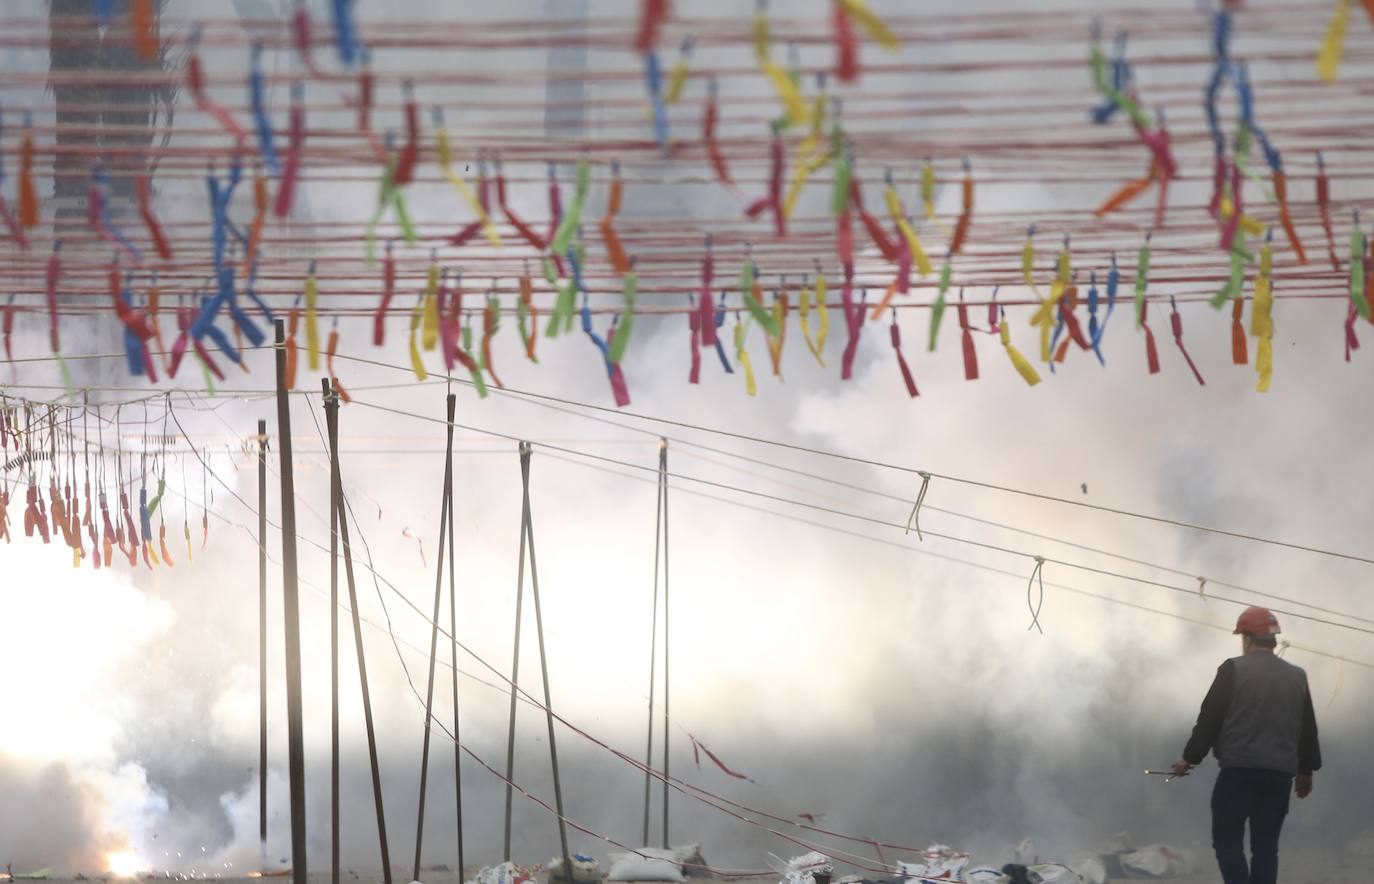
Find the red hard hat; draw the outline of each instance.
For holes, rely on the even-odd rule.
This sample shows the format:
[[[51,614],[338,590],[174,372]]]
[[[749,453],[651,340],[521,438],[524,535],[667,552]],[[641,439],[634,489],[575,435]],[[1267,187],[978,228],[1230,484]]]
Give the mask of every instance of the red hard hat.
[[[1257,636],[1264,636],[1281,634],[1281,630],[1278,620],[1272,612],[1265,608],[1256,606],[1246,608],[1240,615],[1233,634],[1240,634],[1245,633]]]

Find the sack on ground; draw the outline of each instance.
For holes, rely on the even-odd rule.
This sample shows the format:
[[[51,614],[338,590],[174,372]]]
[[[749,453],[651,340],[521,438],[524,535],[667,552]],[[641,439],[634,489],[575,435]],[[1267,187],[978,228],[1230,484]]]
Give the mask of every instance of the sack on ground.
[[[964,882],[964,870],[969,861],[969,854],[961,853],[945,845],[933,844],[924,851],[921,860],[913,862],[898,861],[897,873],[905,878],[922,878],[941,881]]]
[[[592,884],[601,880],[601,873],[599,865],[596,860],[591,857],[575,853],[571,858],[572,864],[571,883],[576,884]],[[553,859],[547,864],[548,878],[549,882],[566,882],[570,879],[563,872],[563,862],[561,856]]]
[[[685,880],[682,862],[692,862],[692,857],[700,859],[700,849],[698,845],[676,848],[640,848],[634,853],[610,854],[611,866],[606,877],[608,881],[671,882],[677,884]]]

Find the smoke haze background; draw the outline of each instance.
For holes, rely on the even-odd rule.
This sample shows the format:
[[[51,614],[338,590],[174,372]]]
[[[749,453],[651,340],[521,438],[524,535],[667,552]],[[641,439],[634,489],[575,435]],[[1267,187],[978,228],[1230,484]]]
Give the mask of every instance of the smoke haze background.
[[[823,813],[826,827],[914,845],[933,840],[994,852],[1029,835],[1051,857],[1121,831],[1207,851],[1207,773],[1166,787],[1139,772],[1176,758],[1217,663],[1237,650],[1229,635],[1048,587],[1040,634],[1027,631],[1026,560],[737,496],[737,501],[877,538],[869,540],[700,497],[691,483],[675,482],[672,494],[672,770],[707,789],[780,814]],[[1107,332],[1105,369],[1078,354],[1047,383],[1028,391],[990,338],[980,338],[984,378],[965,384],[948,335],[938,355],[907,344],[923,395],[906,401],[881,326],[867,328],[852,383],[819,370],[794,337],[783,358],[785,385],[763,375],[754,400],[704,352],[701,386],[688,386],[685,319],[641,317],[625,364],[636,411],[1069,497],[1150,513],[1341,550],[1368,550],[1373,480],[1368,360],[1341,361],[1338,304],[1310,307],[1277,303],[1274,392],[1255,395],[1252,370],[1229,365],[1229,340],[1206,305],[1185,306],[1191,348],[1209,385],[1198,389],[1163,334],[1163,374],[1149,378],[1125,309]],[[191,566],[147,572],[70,570],[65,550],[22,542],[5,548],[0,608],[0,862],[97,873],[111,851],[132,851],[152,870],[240,871],[257,866],[257,553],[253,514],[212,481],[213,504],[210,543]],[[532,491],[554,708],[631,756],[643,755],[653,557],[653,474],[614,475],[535,450]],[[415,687],[424,690],[427,625],[364,569],[363,538],[379,571],[423,611],[432,604],[433,576],[401,529],[417,532],[431,567],[436,556],[443,427],[367,409],[365,401],[442,418],[442,386],[359,394],[340,414],[345,489],[360,522],[358,588],[363,616],[385,624],[384,597]],[[1367,567],[1006,496],[936,480],[926,502],[1371,617]],[[514,444],[459,430],[454,457],[460,638],[488,663],[509,671],[519,517],[519,475]],[[1328,767],[1289,819],[1288,844],[1339,845],[1370,827],[1374,681],[1367,670],[1291,651],[1310,676]],[[413,849],[422,709],[385,631],[364,626],[394,862],[406,866]],[[328,555],[300,546],[311,862],[328,862]],[[654,466],[657,428],[638,433],[455,385],[460,422]],[[568,816],[628,844],[640,841],[643,774],[559,728]],[[378,865],[352,639],[342,616],[344,863],[363,871]],[[589,402],[609,401],[594,352],[582,335],[540,343],[540,366],[525,364],[508,322],[494,359],[508,386]],[[910,503],[880,500],[671,445],[672,470],[904,522]],[[757,869],[766,853],[801,850],[674,792],[673,840],[703,842],[710,863]],[[200,414],[172,398],[192,436],[217,440],[208,458],[223,483],[252,501],[256,466],[235,442],[275,411],[261,395]],[[270,862],[288,856],[280,568],[269,568]],[[317,397],[294,399],[299,531],[327,548],[328,483]],[[499,860],[504,787],[467,758],[461,763],[469,864]],[[621,231],[632,246],[634,218],[729,215],[735,202],[711,188],[629,184]],[[1226,626],[1238,608],[1046,566],[1044,579]],[[453,744],[434,732],[424,862],[454,864]],[[674,431],[674,435],[914,498],[916,477]],[[503,762],[507,693],[463,676],[463,741],[495,767]],[[545,15],[545,4],[523,0],[493,10],[414,1],[359,5],[360,19]],[[922,527],[1111,568],[1111,561],[926,510]],[[552,800],[543,714],[521,704],[516,781]],[[516,859],[539,862],[558,851],[554,818],[516,796]],[[443,54],[414,50],[401,65],[542,70],[543,58],[526,52]],[[1292,641],[1361,660],[1374,658],[1368,637],[1283,617]],[[979,209],[1049,206],[1097,191],[1071,185],[980,190]],[[375,187],[305,184],[305,214],[355,218]],[[463,93],[419,82],[421,102],[444,104],[456,139],[512,115],[463,109]],[[466,221],[450,190],[433,185],[408,194],[418,218]],[[168,0],[163,33],[227,13],[224,4]],[[202,206],[203,187],[183,179],[164,186],[165,221]],[[742,784],[692,760],[686,729],[756,782]],[[342,362],[340,379],[352,389],[406,380],[402,373]],[[521,683],[540,695],[532,624],[527,617]],[[271,352],[252,353],[244,387],[271,386]],[[514,188],[516,210],[543,219],[543,186]],[[1087,18],[1098,5],[1079,4],[1065,25],[1084,29],[1083,109],[1091,102],[1086,62]],[[168,520],[200,517],[193,461],[188,503],[170,498]],[[212,71],[243,70],[247,52],[206,50]],[[10,50],[5,70],[45,68],[45,52]],[[702,83],[690,82],[680,125],[695,133]],[[405,364],[401,319],[394,319],[382,362]],[[695,15],[748,14],[742,3],[682,3]],[[435,716],[451,723],[447,668],[438,670]],[[590,16],[633,15],[636,3],[591,2]],[[33,325],[17,333],[16,350],[42,352],[42,331]],[[21,383],[58,384],[55,368],[24,366]],[[1023,575],[1006,577],[925,555],[947,554]],[[572,849],[604,857],[607,845],[571,831]],[[588,66],[625,65],[624,51],[591,51]],[[829,188],[814,184],[799,212],[820,212]],[[404,456],[347,452],[381,445],[432,450]],[[824,3],[789,3],[788,16],[818,19]],[[909,342],[920,341],[924,313],[902,315]],[[342,323],[346,351],[366,337],[363,323]],[[921,45],[926,58],[958,58],[959,46]],[[477,661],[460,654],[459,669],[498,683]],[[41,2],[8,4],[21,18],[45,15]],[[236,0],[233,11],[251,18],[272,7]],[[830,47],[804,47],[804,60],[830,59]],[[1310,181],[1294,181],[1294,201],[1311,199]],[[269,478],[269,517],[276,521],[276,475]],[[947,189],[938,206],[948,218],[958,195]],[[177,121],[199,119],[183,95]],[[991,15],[1005,4],[960,4]],[[280,126],[287,95],[272,95]],[[126,381],[115,361],[103,377]],[[1152,71],[1136,65],[1147,95]],[[1047,228],[1040,251],[1058,247]]]

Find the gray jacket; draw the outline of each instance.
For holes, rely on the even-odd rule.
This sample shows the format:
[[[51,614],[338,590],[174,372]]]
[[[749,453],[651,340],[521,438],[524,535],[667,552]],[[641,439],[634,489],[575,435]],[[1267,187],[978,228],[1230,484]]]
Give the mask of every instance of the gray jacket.
[[[1319,769],[1322,764],[1315,717],[1305,671],[1272,653],[1254,652],[1230,659],[1221,664],[1203,704],[1195,727],[1182,756],[1191,764],[1199,764],[1211,750],[1222,768],[1254,768],[1290,774],[1309,774]]]

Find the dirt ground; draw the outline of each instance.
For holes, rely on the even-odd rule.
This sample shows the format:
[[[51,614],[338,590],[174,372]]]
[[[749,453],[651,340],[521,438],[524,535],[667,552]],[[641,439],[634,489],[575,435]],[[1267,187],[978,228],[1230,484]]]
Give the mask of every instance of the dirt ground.
[[[1309,849],[1295,848],[1282,853],[1280,860],[1280,881],[1284,884],[1374,884],[1374,858]],[[1201,869],[1190,877],[1170,879],[1177,884],[1222,884],[1210,855],[1198,857]],[[108,884],[134,884],[142,880],[186,880],[175,876],[169,879],[160,875],[154,878],[134,879],[109,877],[59,878],[48,879],[49,884],[92,884],[99,881]],[[343,871],[340,884],[381,884],[381,875],[376,872]],[[450,871],[428,871],[422,875],[423,884],[463,884],[458,875]],[[225,884],[290,884],[291,878],[259,878],[225,877],[214,879]],[[728,884],[778,884],[777,876],[731,880]],[[327,872],[309,874],[310,884],[330,884],[331,875]],[[409,872],[397,869],[393,877],[393,884],[409,884]],[[727,884],[716,879],[690,879],[695,884]]]

